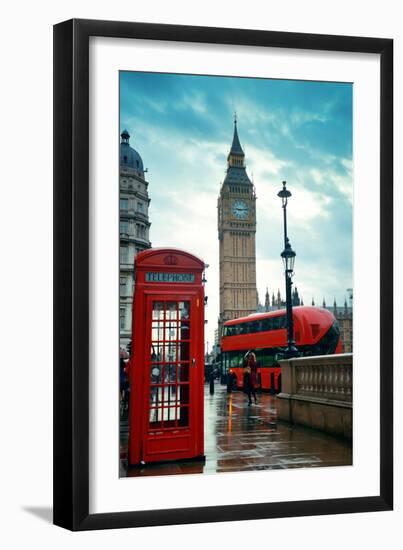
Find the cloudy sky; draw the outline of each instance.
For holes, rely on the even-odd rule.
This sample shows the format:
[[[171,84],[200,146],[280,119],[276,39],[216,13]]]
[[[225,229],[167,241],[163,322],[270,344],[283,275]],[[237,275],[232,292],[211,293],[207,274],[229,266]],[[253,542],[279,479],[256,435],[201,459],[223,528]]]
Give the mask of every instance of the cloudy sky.
[[[246,156],[247,172],[255,184],[257,197],[257,227],[256,241],[258,293],[262,302],[267,286],[271,295],[279,290],[284,295],[284,279],[280,254],[283,248],[281,200],[276,196],[284,179],[292,194],[287,210],[289,237],[296,254],[294,283],[307,306],[314,296],[317,305],[321,305],[323,297],[328,305],[336,298],[337,304],[342,305],[348,288],[352,286],[352,85],[343,83],[307,82],[300,81],[122,72],[120,80],[121,115],[120,126],[131,134],[130,144],[140,153],[146,168],[151,202],[149,214],[151,223],[150,236],[153,246],[173,246],[185,249],[201,257],[208,264],[206,292],[209,296],[207,339],[211,350],[218,316],[218,264],[217,199],[221,183],[225,177],[226,159],[233,138],[233,112],[237,112],[239,137]]]

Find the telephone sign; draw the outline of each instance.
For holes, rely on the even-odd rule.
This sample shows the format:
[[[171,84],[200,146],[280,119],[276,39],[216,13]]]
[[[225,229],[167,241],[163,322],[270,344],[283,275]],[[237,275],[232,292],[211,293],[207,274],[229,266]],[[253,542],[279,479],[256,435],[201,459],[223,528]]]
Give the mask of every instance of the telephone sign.
[[[189,283],[193,283],[195,280],[195,274],[191,273],[181,273],[159,272],[146,272],[145,277],[145,282],[169,282],[182,283],[184,282]]]

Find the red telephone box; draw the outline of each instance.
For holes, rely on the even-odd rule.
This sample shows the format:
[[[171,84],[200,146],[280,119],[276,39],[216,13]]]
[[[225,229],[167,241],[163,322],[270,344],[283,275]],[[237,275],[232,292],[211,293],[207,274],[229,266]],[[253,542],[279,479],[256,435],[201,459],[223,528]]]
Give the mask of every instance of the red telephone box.
[[[136,278],[133,309],[132,336],[133,341],[130,374],[131,393],[130,400],[129,463],[133,465],[159,461],[204,458],[204,291],[202,277],[205,265],[202,260],[182,250],[157,248],[143,251],[136,256],[135,263]]]

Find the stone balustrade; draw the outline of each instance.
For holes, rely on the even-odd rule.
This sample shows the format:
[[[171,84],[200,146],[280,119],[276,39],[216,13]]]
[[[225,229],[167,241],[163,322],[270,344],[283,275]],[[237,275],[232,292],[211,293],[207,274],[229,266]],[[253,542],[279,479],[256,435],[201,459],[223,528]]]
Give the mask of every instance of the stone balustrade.
[[[281,361],[282,392],[278,396],[278,419],[301,424],[351,438],[352,428],[352,354],[341,354],[298,358]]]

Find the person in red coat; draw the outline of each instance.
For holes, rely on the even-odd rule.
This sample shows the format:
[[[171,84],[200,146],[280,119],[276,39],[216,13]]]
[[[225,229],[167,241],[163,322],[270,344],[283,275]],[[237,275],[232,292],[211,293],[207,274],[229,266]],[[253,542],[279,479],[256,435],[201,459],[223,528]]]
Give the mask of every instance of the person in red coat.
[[[248,365],[250,368],[250,378],[251,394],[253,395],[255,403],[257,403],[256,389],[258,385],[257,378],[257,365],[256,356],[254,352],[250,352],[248,358]]]

